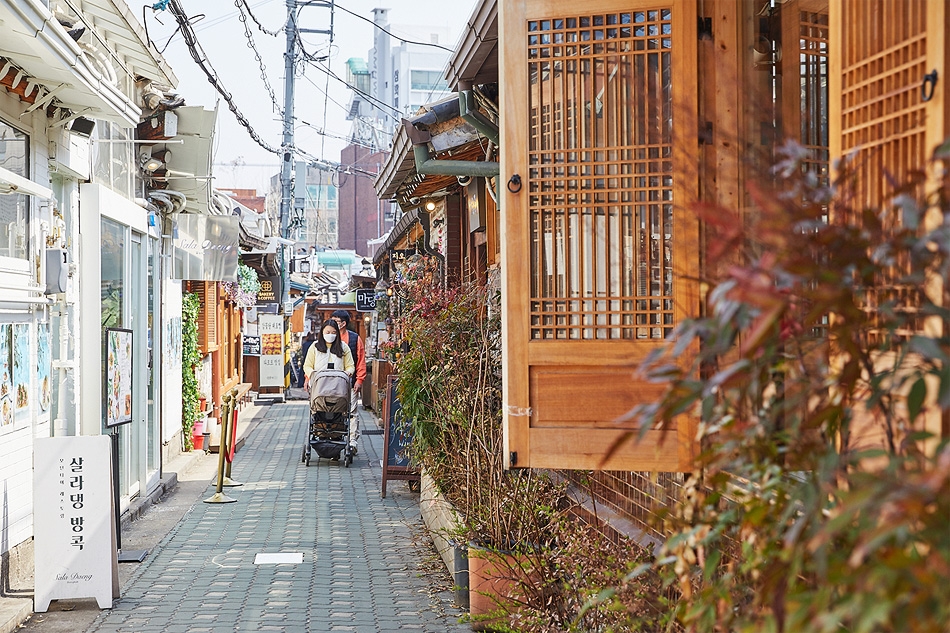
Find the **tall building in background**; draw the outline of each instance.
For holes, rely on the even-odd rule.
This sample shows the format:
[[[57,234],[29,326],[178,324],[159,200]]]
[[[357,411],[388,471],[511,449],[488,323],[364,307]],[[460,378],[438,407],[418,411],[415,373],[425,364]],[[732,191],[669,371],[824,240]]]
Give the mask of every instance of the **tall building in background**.
[[[380,165],[385,163],[393,133],[403,118],[412,115],[424,104],[435,101],[448,94],[445,71],[456,36],[449,27],[389,25],[387,9],[378,8],[373,10],[375,26],[374,45],[369,52],[369,61],[354,57],[347,61],[347,81],[352,88],[347,117],[352,123],[349,146],[342,151],[340,161],[343,167],[339,177],[338,243],[340,248],[351,249],[365,256],[372,257],[366,242],[385,234],[393,227],[395,206],[388,202],[377,202],[373,182]]]
[[[355,170],[339,174],[338,243],[340,249],[353,250],[365,258],[373,255],[366,243],[391,229],[390,204],[379,201],[375,194],[374,183],[375,177],[368,175],[377,173],[386,160],[388,153],[371,149],[362,145],[351,144],[341,152],[341,164],[355,166]]]

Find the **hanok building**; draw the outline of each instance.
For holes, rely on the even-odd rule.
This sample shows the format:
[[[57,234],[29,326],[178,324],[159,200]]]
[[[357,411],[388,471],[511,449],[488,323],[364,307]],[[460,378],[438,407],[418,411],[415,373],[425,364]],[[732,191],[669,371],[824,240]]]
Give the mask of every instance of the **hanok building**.
[[[593,489],[601,503],[649,533],[656,471],[669,490],[694,466],[696,421],[684,414],[665,432],[651,429],[640,443],[626,442],[604,462],[611,448],[634,427],[617,422],[636,406],[657,399],[660,388],[636,378],[636,370],[645,357],[668,339],[679,322],[701,314],[706,230],[693,210],[698,201],[738,210],[747,208],[746,183],[773,162],[778,147],[788,138],[810,150],[811,169],[821,178],[829,178],[833,158],[856,153],[862,205],[876,208],[886,204],[884,170],[899,184],[947,137],[950,108],[946,81],[950,6],[946,1],[746,0],[593,1],[582,5],[551,0],[485,1],[477,5],[449,67],[448,79],[459,95],[460,115],[476,111],[490,122],[497,112],[497,141],[490,126],[476,127],[480,150],[464,135],[473,133],[453,117],[439,118],[440,103],[406,121],[394,140],[392,157],[376,182],[380,197],[397,200],[406,212],[375,257],[385,276],[387,263],[402,250],[437,251],[449,271],[480,271],[499,262],[502,278],[506,464],[510,467],[595,471]],[[476,213],[461,213],[463,194],[456,176],[483,178],[500,203],[497,217],[490,196],[472,206]],[[950,432],[947,412],[933,411],[926,429],[946,438]],[[432,226],[443,218],[446,238],[435,236]],[[483,222],[487,232],[473,237],[472,229]],[[496,160],[498,180],[486,170]],[[935,288],[934,298],[946,297],[946,288]],[[466,171],[457,162],[478,160]],[[927,325],[945,332],[946,322]]]

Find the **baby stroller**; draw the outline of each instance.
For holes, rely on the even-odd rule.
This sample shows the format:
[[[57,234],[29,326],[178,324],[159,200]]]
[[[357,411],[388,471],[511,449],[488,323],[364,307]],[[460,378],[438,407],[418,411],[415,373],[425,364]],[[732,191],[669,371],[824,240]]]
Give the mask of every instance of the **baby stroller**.
[[[330,369],[312,373],[310,384],[310,403],[311,413],[306,443],[303,449],[302,462],[309,466],[312,452],[316,452],[318,457],[342,461],[347,468],[353,462],[353,454],[349,443],[350,405],[350,377],[343,371]]]

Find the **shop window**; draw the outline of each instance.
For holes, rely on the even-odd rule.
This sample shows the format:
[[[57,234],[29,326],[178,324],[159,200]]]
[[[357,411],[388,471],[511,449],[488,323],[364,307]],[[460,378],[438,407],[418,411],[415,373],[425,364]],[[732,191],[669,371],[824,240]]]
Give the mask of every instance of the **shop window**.
[[[97,119],[95,128],[96,140],[92,145],[93,151],[93,159],[94,181],[108,187],[117,193],[127,198],[133,198],[133,183],[135,159],[135,145],[132,141],[131,130],[122,127],[115,123]]]
[[[127,228],[109,220],[103,219],[101,223],[101,254],[100,258],[101,280],[101,323],[103,328],[126,327],[125,320],[126,289],[124,284],[127,246]]]

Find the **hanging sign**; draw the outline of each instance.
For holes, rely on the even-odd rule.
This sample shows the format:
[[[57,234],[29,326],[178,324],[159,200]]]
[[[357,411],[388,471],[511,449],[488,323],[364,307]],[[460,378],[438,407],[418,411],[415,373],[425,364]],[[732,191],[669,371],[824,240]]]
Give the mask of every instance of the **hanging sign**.
[[[34,612],[46,612],[51,601],[57,599],[95,598],[100,608],[111,608],[113,598],[118,596],[118,570],[111,468],[111,442],[107,435],[95,436],[69,436],[35,439],[34,444],[34,559],[35,575]]]
[[[238,263],[240,220],[239,216],[212,216],[179,213],[172,215],[174,230],[174,256],[173,279],[236,282]]]
[[[284,387],[284,356],[283,341],[284,319],[281,315],[259,314],[258,319],[260,342],[260,387]]]
[[[357,312],[370,312],[375,310],[376,304],[376,293],[375,289],[360,288],[355,290],[355,304]]]

